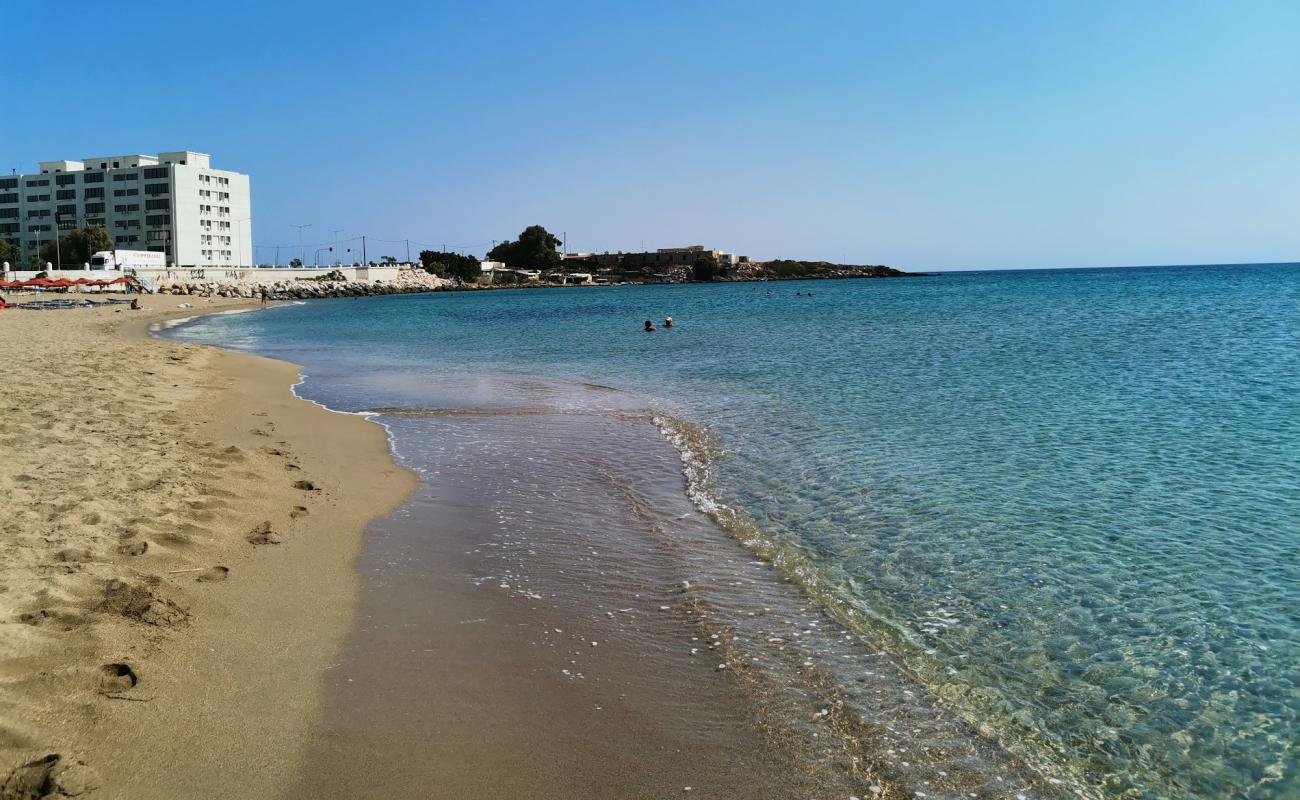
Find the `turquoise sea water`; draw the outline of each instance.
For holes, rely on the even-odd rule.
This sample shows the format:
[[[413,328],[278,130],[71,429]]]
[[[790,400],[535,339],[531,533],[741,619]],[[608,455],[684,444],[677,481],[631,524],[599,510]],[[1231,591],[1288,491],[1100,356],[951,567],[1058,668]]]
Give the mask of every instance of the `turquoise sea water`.
[[[283,357],[306,366],[305,395],[341,409],[404,405],[384,376],[434,384],[450,376],[525,375],[599,384],[636,394],[661,411],[666,432],[696,456],[707,439],[708,460],[687,460],[690,493],[735,535],[795,577],[840,620],[896,655],[911,677],[968,721],[1094,797],[1300,797],[1300,265],[965,273],[910,279],[448,293],[316,302],[268,312],[209,317],[178,329],[175,336]],[[645,335],[641,323],[673,315],[676,327]]]

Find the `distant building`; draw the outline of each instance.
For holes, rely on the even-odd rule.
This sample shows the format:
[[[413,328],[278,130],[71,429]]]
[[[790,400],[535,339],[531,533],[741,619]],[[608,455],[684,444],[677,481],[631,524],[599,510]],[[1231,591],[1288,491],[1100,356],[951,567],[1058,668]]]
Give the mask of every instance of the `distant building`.
[[[59,233],[94,224],[105,228],[113,238],[114,248],[166,252],[168,263],[183,267],[230,267],[253,264],[251,201],[248,175],[211,168],[209,155],[190,151],[178,151],[147,155],[110,156],[40,163],[40,173],[0,177],[0,237],[19,248],[24,263]],[[64,268],[77,268],[82,265],[63,264]]]
[[[619,267],[627,269],[662,268],[673,266],[691,266],[701,256],[711,254],[724,269],[730,269],[749,262],[749,257],[714,249],[707,249],[702,244],[676,248],[662,248],[654,251],[621,253],[583,253],[566,255],[566,259],[593,262],[603,268],[614,268]]]

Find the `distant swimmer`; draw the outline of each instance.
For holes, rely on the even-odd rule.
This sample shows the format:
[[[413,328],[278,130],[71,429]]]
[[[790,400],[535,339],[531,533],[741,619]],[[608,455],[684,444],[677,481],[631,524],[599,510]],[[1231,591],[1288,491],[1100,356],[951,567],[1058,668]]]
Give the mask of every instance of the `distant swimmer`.
[[[653,324],[652,321],[647,319],[644,324],[644,332],[654,332],[657,330]]]
[[[664,324],[665,328],[669,328],[673,327],[673,320],[671,316],[667,316]]]

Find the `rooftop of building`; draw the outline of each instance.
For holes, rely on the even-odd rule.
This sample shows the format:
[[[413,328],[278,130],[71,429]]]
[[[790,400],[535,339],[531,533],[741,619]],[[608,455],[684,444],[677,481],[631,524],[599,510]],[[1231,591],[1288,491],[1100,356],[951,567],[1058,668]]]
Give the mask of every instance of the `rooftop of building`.
[[[63,160],[40,162],[39,166],[41,174],[83,171],[87,169],[108,169],[131,168],[145,166],[156,166],[162,164],[182,164],[210,168],[210,154],[193,151],[164,151],[156,155],[136,154],[90,157],[77,160]]]

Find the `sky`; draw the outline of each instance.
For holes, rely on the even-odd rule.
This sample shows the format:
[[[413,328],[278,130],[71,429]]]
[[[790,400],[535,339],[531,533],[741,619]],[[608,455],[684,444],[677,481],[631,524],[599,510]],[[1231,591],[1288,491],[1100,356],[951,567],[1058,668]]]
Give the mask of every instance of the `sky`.
[[[2,39],[22,45],[0,60],[0,171],[32,172],[40,160],[186,149],[210,153],[213,166],[250,174],[257,259],[290,258],[299,239],[315,245],[366,234],[369,258],[444,247],[478,255],[533,223],[565,235],[569,252],[600,252],[701,244],[762,259],[797,258],[935,269],[1300,261],[1300,2],[1289,0],[1030,2],[675,2],[286,2],[158,3],[0,0]]]

